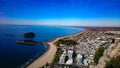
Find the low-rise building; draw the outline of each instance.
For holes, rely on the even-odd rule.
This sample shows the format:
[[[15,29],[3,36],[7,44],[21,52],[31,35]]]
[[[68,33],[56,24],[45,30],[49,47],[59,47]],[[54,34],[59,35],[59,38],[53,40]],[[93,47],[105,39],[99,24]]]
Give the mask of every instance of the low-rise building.
[[[77,54],[76,60],[77,64],[78,65],[82,65],[83,64],[82,59],[83,61],[83,58],[81,54]]]
[[[64,64],[65,62],[65,56],[66,55],[62,54],[59,59],[59,64]]]

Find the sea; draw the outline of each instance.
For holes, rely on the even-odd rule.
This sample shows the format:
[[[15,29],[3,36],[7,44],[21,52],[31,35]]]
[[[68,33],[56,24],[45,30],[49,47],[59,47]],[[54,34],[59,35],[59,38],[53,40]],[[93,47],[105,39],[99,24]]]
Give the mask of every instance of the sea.
[[[23,68],[28,65],[47,51],[49,47],[47,44],[39,44],[33,45],[17,44],[16,41],[19,40],[32,40],[42,42],[47,42],[54,39],[59,37],[66,36],[78,33],[84,31],[84,29],[83,28],[79,28],[70,26],[38,26],[34,25],[36,26],[30,25],[0,25],[0,68]],[[35,33],[35,37],[33,38],[24,38],[23,34],[27,33],[29,32],[31,32]]]

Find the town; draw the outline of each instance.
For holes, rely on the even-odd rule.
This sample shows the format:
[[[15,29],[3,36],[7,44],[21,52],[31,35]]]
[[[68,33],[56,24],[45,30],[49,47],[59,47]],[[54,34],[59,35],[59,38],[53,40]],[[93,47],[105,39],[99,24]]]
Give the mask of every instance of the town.
[[[90,64],[94,63],[94,56],[97,49],[101,46],[103,46],[105,50],[106,49],[111,45],[109,44],[111,44],[116,42],[120,40],[120,32],[118,31],[96,31],[86,30],[86,31],[80,34],[71,36],[69,37],[58,40],[55,44],[57,47],[58,51],[57,58],[54,59],[54,63],[56,63],[52,66],[54,67],[61,68],[89,68]],[[47,67],[49,68],[49,66]]]

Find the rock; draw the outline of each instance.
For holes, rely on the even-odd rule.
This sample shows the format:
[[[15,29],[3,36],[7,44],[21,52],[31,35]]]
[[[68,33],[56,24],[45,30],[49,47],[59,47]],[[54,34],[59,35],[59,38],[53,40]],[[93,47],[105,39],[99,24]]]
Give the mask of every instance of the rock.
[[[31,32],[24,34],[24,37],[27,38],[34,38],[35,36],[36,35],[32,32]]]

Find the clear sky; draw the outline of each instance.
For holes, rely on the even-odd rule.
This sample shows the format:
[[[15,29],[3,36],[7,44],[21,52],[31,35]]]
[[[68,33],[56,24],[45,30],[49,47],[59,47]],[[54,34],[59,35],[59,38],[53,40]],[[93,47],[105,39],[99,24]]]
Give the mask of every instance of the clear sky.
[[[27,25],[69,25],[86,26],[120,26],[120,0],[0,0],[0,24],[10,24]]]

